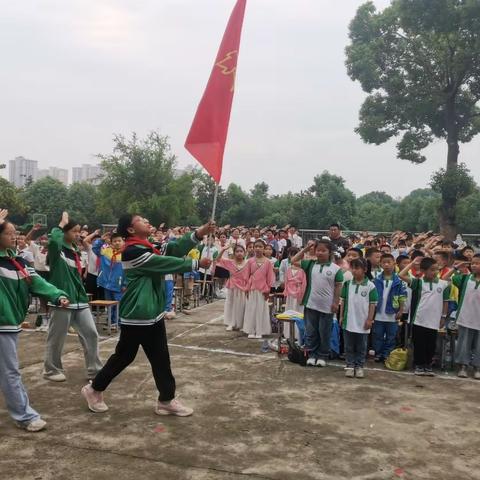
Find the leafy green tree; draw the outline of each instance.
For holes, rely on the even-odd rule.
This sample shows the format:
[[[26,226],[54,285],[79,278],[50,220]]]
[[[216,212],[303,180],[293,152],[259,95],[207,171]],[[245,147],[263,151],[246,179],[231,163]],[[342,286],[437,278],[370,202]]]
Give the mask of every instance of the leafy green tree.
[[[176,158],[171,152],[167,137],[162,136],[157,132],[150,132],[145,139],[139,139],[134,132],[129,140],[121,135],[115,135],[113,153],[106,155],[98,155],[105,174],[99,188],[99,204],[102,210],[115,218],[126,212],[139,212],[148,217],[151,222],[156,225],[162,222],[172,225],[182,220],[182,209],[181,204],[185,205],[186,216],[192,215],[191,206],[193,199],[192,187],[189,191],[181,188],[188,180],[176,178],[174,171],[176,164]]]
[[[9,218],[14,222],[22,222],[25,220],[24,216],[27,209],[19,190],[11,183],[0,177],[0,207],[9,210]]]
[[[354,80],[358,80],[368,95],[360,109],[360,124],[356,130],[365,142],[379,145],[400,134],[401,138],[397,145],[398,157],[416,163],[422,163],[427,159],[420,152],[437,138],[444,139],[447,144],[447,165],[443,173],[448,181],[440,182],[443,187],[439,214],[442,233],[452,238],[456,231],[456,205],[459,198],[456,191],[452,194],[449,188],[458,171],[459,144],[469,142],[480,130],[480,109],[478,105],[480,98],[480,2],[472,0],[392,0],[391,5],[379,13],[372,2],[368,2],[360,7],[350,25],[349,35],[351,43],[346,49],[348,75]]]
[[[294,222],[306,228],[321,229],[328,228],[331,223],[339,223],[343,229],[350,229],[354,219],[355,197],[353,193],[345,187],[345,182],[343,178],[324,171],[321,175],[314,176],[314,183],[306,192],[302,192],[299,204],[302,213],[301,222]]]
[[[477,187],[473,193],[459,201],[457,209],[457,214],[459,231],[463,233],[480,233],[480,189]]]
[[[60,220],[62,212],[69,209],[68,200],[68,191],[66,186],[58,180],[49,177],[45,177],[26,186],[23,193],[23,198],[27,206],[28,213],[33,214],[45,214],[47,218],[48,227],[56,226]]]
[[[356,201],[355,228],[359,230],[368,230],[382,232],[392,231],[396,229],[396,211],[398,207],[398,203],[389,195],[384,192],[371,192],[360,197]]]
[[[67,200],[68,210],[71,217],[80,223],[89,225],[89,228],[98,227],[103,223],[110,223],[113,219],[110,217],[103,217],[99,215],[97,204],[98,202],[98,187],[88,182],[75,182],[68,189]]]
[[[202,223],[208,221],[211,217],[212,212],[215,188],[215,182],[210,176],[202,171],[198,168],[195,168],[191,174],[193,179],[193,193],[196,205],[198,217]],[[225,209],[226,201],[226,197],[225,190],[219,185],[215,218],[217,219],[221,218]]]
[[[427,188],[425,189],[418,189],[414,190],[400,201],[397,212],[397,219],[395,225],[395,229],[412,232],[418,232],[431,230],[438,231],[438,215],[436,214],[441,200],[440,195]]]

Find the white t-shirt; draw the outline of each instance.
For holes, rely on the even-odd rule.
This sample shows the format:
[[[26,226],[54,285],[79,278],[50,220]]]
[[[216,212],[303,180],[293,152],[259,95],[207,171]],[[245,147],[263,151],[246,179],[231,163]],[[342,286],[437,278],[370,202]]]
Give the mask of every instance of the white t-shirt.
[[[370,333],[370,329],[365,330],[364,325],[368,318],[369,310],[369,306],[378,302],[378,293],[374,284],[366,278],[362,283],[356,283],[352,280],[345,282],[342,289],[341,297],[344,305],[343,312],[342,327],[348,331],[355,333],[359,333],[366,334]]]
[[[92,246],[87,244],[85,248],[86,248],[87,256],[87,273],[93,275],[98,276],[97,265],[97,257],[93,251]]]
[[[28,247],[23,250],[19,250],[17,251],[17,255],[25,260],[28,264],[33,265],[34,263],[34,257],[32,252],[31,252],[28,248]]]
[[[290,241],[291,239],[292,246],[296,247],[300,249],[302,248],[303,244],[303,242],[302,237],[295,233],[296,234],[290,235],[289,234]]]
[[[29,246],[29,249],[32,253],[34,261],[34,270],[39,271],[45,272],[49,271],[49,267],[46,263],[47,253],[42,253],[42,247],[36,243],[32,241]]]
[[[448,300],[450,292],[450,283],[444,280],[437,280],[430,282],[415,278],[411,283],[412,292],[416,290],[420,284],[420,298],[415,312],[413,318],[413,324],[435,330],[439,330],[443,307],[443,302]]]
[[[383,294],[381,310],[376,312],[375,321],[390,322],[396,322],[395,314],[387,314],[385,313],[388,298],[393,282],[391,279],[384,279],[383,282],[384,289],[383,290]]]
[[[315,263],[309,272],[308,266],[311,261],[302,261],[302,267],[307,273],[307,291],[309,290],[308,298],[306,304],[307,308],[319,311],[323,313],[331,313],[331,309],[334,297],[335,283],[343,283],[343,273],[340,267],[333,263],[327,263],[323,264]]]
[[[213,261],[217,256],[218,254],[218,248],[214,245],[210,247],[206,245],[205,245],[201,252],[200,259],[207,258],[208,258]],[[212,272],[213,262],[206,271],[204,268],[200,268],[199,271],[205,274],[210,275],[212,274]]]
[[[459,288],[462,287],[459,297],[459,304],[456,317],[457,318],[456,323],[461,326],[476,330],[480,330],[480,282],[475,279],[474,275],[469,275],[466,283],[462,286],[462,275],[455,275],[452,280],[453,284]]]

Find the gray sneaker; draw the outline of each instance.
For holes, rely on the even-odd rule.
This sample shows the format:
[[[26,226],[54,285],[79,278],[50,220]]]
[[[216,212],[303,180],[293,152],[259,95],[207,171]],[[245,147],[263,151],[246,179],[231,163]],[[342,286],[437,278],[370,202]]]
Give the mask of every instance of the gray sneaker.
[[[414,375],[419,376],[425,376],[425,369],[421,367],[415,367]]]
[[[355,369],[351,367],[347,367],[346,369],[345,367],[345,377],[350,378],[354,378],[355,376]]]
[[[46,427],[46,423],[43,419],[39,418],[36,419],[28,423],[23,423],[17,422],[16,425],[20,428],[25,430],[29,432],[37,432],[42,430]]]
[[[355,374],[356,378],[360,378],[361,379],[365,377],[364,369],[361,367],[356,367],[355,370]]]
[[[461,378],[468,378],[468,376],[467,367],[464,365],[463,364],[458,372],[457,376]]]
[[[476,368],[474,372],[473,378],[479,380],[480,380],[480,369],[478,368]]]

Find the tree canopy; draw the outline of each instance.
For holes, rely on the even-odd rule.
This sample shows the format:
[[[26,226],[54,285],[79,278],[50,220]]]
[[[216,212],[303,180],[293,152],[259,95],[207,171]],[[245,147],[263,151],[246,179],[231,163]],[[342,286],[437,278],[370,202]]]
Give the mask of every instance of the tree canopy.
[[[478,105],[480,98],[480,2],[473,0],[392,0],[391,5],[379,12],[371,1],[361,5],[350,25],[349,35],[351,42],[346,49],[346,63],[349,76],[360,83],[367,96],[360,110],[360,122],[356,131],[366,143],[381,144],[393,138],[399,139],[397,145],[398,158],[421,164],[426,158],[422,151],[437,138],[444,139],[447,145],[447,167],[436,175],[445,177],[445,181],[436,183],[441,185],[440,222],[445,235],[453,236],[456,229],[456,206],[462,195],[466,196],[471,192],[455,189],[457,174],[461,183],[465,178],[465,171],[458,168],[459,144],[468,142],[480,132],[480,109]]]

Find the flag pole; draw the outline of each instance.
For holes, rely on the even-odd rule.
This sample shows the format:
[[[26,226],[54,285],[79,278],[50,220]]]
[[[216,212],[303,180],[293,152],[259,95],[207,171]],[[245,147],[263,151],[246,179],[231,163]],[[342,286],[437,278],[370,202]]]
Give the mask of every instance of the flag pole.
[[[210,218],[211,222],[215,221],[218,194],[219,188],[219,184],[215,182],[215,186],[213,202],[212,213]],[[202,287],[202,296],[205,297],[207,272],[207,268],[205,270]],[[210,252],[210,246],[212,235],[211,231],[208,236],[207,245],[207,258],[209,258]],[[212,260],[212,290],[213,288],[213,277],[215,269],[213,265],[214,262]],[[212,294],[213,297],[213,291]]]

